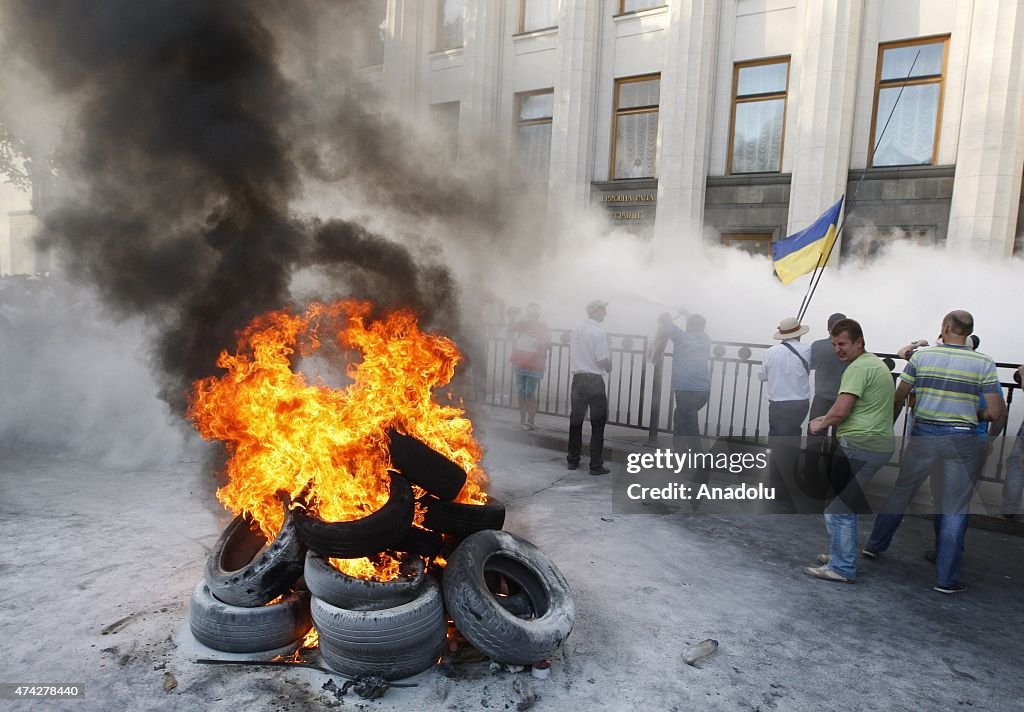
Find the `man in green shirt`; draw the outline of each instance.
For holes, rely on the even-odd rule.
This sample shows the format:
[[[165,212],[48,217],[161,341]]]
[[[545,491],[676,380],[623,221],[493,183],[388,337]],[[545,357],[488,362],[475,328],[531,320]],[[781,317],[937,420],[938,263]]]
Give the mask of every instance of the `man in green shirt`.
[[[843,319],[834,324],[830,332],[833,347],[838,358],[848,365],[842,376],[836,402],[826,414],[811,421],[809,428],[812,433],[820,433],[835,425],[840,447],[833,461],[831,476],[831,486],[836,495],[827,507],[824,516],[827,530],[831,538],[830,555],[819,555],[820,567],[805,567],[804,572],[819,579],[852,584],[856,578],[858,512],[866,508],[863,489],[874,474],[890,460],[895,448],[892,414],[895,390],[892,375],[881,359],[865,350],[863,332],[859,323],[851,319]]]

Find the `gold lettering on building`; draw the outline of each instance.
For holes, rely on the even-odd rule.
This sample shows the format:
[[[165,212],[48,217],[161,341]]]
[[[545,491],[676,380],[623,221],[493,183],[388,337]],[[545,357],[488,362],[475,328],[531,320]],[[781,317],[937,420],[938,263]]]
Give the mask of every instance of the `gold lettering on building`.
[[[619,212],[611,212],[609,215],[611,219],[632,220],[639,220],[643,217],[641,211],[623,211]]]
[[[603,195],[599,198],[599,202],[604,203],[621,203],[644,202],[656,202],[656,194],[615,194],[613,195]]]

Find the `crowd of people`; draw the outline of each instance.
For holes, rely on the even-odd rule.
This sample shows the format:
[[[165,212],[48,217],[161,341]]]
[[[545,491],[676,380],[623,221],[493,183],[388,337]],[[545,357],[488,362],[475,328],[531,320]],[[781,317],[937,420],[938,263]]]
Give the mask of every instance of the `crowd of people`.
[[[784,486],[792,481],[804,492],[825,500],[824,516],[830,549],[804,572],[825,581],[852,583],[857,579],[858,515],[871,512],[864,490],[875,474],[891,460],[896,448],[894,425],[908,407],[909,438],[895,484],[876,514],[871,534],[859,555],[876,560],[890,545],[911,502],[924,482],[930,479],[936,547],[925,555],[936,567],[935,591],[952,595],[967,589],[960,576],[969,505],[995,436],[1005,427],[1007,408],[993,359],[979,351],[972,314],[956,309],[942,319],[937,345],[929,347],[923,339],[899,351],[908,364],[895,380],[888,364],[868,350],[861,323],[837,312],[827,320],[828,337],[806,345],[801,339],[810,329],[793,318],[782,319],[773,336],[778,343],[765,351],[759,375],[767,395],[771,480]],[[609,304],[601,299],[586,304],[586,318],[570,338],[570,414],[567,465],[571,471],[581,467],[583,423],[590,412],[589,472],[595,476],[610,472],[603,459],[604,431],[609,410],[604,377],[612,370],[607,336],[602,327]],[[673,444],[678,448],[700,435],[698,413],[709,404],[711,385],[710,361],[712,345],[704,316],[682,312],[661,314],[649,357],[659,363],[672,342]],[[540,319],[540,305],[530,304],[524,320],[513,322],[508,334],[515,342],[512,358],[519,393],[522,428],[535,428],[536,396],[550,347],[550,332]],[[1024,480],[1024,425],[1020,426],[1007,461],[1002,498],[1002,515],[1012,519],[1020,509]],[[685,316],[683,327],[675,321]]]

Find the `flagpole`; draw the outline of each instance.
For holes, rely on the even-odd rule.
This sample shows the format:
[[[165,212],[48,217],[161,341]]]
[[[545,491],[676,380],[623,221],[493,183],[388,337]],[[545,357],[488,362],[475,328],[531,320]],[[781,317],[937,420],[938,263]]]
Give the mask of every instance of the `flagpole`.
[[[843,219],[837,228],[835,238],[829,246],[828,253],[824,255],[824,261],[819,256],[819,261],[812,272],[812,276],[797,316],[797,321],[801,323],[809,307],[815,291],[833,250],[848,219],[851,204],[855,201],[867,173],[866,167],[856,185],[852,198],[843,206]],[[920,54],[920,49],[916,52],[915,57],[901,86],[896,99],[873,149],[869,158],[868,165],[873,163],[874,156],[878,149],[901,98],[904,90],[908,83]]]

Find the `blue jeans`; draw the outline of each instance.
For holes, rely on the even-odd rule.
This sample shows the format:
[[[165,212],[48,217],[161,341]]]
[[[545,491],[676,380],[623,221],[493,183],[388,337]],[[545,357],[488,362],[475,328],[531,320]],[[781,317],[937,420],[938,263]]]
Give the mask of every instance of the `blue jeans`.
[[[1022,424],[1006,464],[1005,478],[1002,493],[1002,514],[1016,514],[1020,508],[1022,500],[1022,490],[1024,490],[1024,422]]]
[[[914,426],[904,456],[903,464],[893,489],[876,519],[871,535],[866,547],[871,552],[880,553],[888,548],[911,500],[934,468],[941,472],[942,486],[941,502],[936,502],[936,576],[938,586],[949,586],[959,582],[964,538],[968,521],[968,509],[978,471],[976,460],[981,455],[980,442],[972,428],[962,429],[918,422]]]
[[[856,579],[857,538],[859,502],[863,501],[863,491],[869,481],[891,458],[893,451],[878,452],[855,447],[844,438],[840,438],[838,450],[833,461],[833,467],[848,469],[848,473],[843,473],[843,478],[849,480],[843,489],[827,506],[824,515],[826,527],[831,539],[829,568],[850,579]]]

